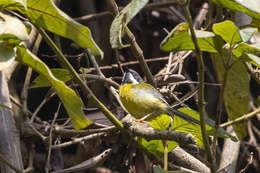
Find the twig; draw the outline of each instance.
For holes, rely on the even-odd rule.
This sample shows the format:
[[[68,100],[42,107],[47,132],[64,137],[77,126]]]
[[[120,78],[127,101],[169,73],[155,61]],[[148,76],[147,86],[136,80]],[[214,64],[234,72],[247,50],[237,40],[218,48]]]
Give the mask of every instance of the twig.
[[[194,171],[206,173],[209,173],[210,171],[210,169],[202,162],[181,148],[177,146],[176,148],[172,150],[169,154],[169,158],[171,161],[172,159],[175,164],[180,165],[186,168],[190,169]]]
[[[105,84],[107,84],[116,88],[119,88],[119,84],[111,79],[110,78],[106,78],[101,76],[90,74],[83,74],[81,75],[88,79],[91,79],[102,82]]]
[[[67,137],[80,136],[84,136],[96,133],[106,132],[107,133],[111,133],[117,131],[117,128],[114,126],[104,128],[96,129],[77,130],[64,129],[62,126],[58,126],[56,125],[54,129],[54,133],[62,137],[66,137],[69,138]]]
[[[45,171],[47,173],[49,173],[50,165],[51,152],[52,148],[51,145],[52,147],[52,135],[54,127],[55,122],[58,116],[59,111],[61,106],[61,103],[59,103],[57,110],[54,115],[54,117],[50,127],[49,140],[48,149],[48,153],[46,162]]]
[[[170,0],[166,2],[156,2],[148,4],[143,8],[143,11],[149,11],[161,8],[169,7],[169,6],[178,4],[178,1],[176,0]],[[87,22],[85,21],[97,20],[101,18],[105,19],[104,18],[105,16],[109,16],[112,15],[111,12],[107,11],[99,13],[94,13],[79,17],[73,19],[80,22],[83,21],[84,21]],[[120,10],[124,8],[123,7],[119,7]]]
[[[250,154],[250,155],[247,165],[244,167],[246,168],[244,168],[240,171],[238,172],[240,173],[244,173],[246,171],[250,164],[252,164],[253,160],[253,155],[254,155],[252,151]]]
[[[22,172],[25,173],[32,173],[34,169],[33,162],[34,162],[35,152],[34,144],[31,144],[30,147],[29,156],[29,160],[28,167]]]
[[[20,170],[10,163],[9,164],[8,160],[5,159],[2,155],[1,153],[0,156],[0,161],[1,161],[11,168],[12,169],[17,173],[22,173],[24,172]]]
[[[156,86],[156,84],[152,75],[151,71],[150,71],[148,66],[145,60],[142,49],[140,47],[137,43],[135,37],[128,27],[126,25],[124,29],[125,31],[126,40],[130,43],[130,49],[133,54],[139,62],[142,70],[147,78],[149,83],[150,83],[155,86]],[[110,7],[110,9],[114,17],[119,14],[119,11],[117,6],[114,0],[107,0],[107,2]]]
[[[200,112],[201,129],[203,140],[204,145],[206,150],[207,158],[207,159],[211,164],[210,168],[212,173],[215,173],[216,171],[215,159],[213,158],[209,143],[206,132],[205,112],[204,95],[204,74],[205,68],[202,55],[199,47],[194,29],[192,24],[192,20],[191,15],[189,10],[189,6],[190,0],[187,0],[185,4],[184,5],[184,10],[186,18],[189,24],[189,28],[191,33],[191,37],[195,47],[195,51],[197,56],[198,65],[199,77],[199,89],[198,93],[199,97],[198,104],[199,114]]]
[[[100,154],[79,164],[69,168],[61,170],[58,170],[50,173],[65,173],[74,172],[82,170],[86,170],[86,169],[94,167],[101,163],[105,161],[110,154],[112,153],[112,149],[108,149],[106,150]]]
[[[80,138],[76,138],[71,141],[62,143],[61,144],[53,145],[50,147],[53,149],[57,148],[61,148],[66,147],[77,143],[81,143],[80,142],[88,140],[93,139],[99,138],[104,136],[108,133],[100,132],[102,133],[98,133],[86,136]]]
[[[39,132],[34,126],[32,123],[29,123],[29,125],[34,132],[45,142],[47,138],[48,137],[46,137]]]
[[[229,121],[220,125],[221,128],[222,126],[222,128],[227,126],[232,125],[236,123],[238,123],[246,120],[259,113],[260,111],[260,107],[258,107],[258,108],[254,110],[254,111],[244,115],[234,120]]]
[[[48,100],[49,100],[56,94],[53,89],[52,87],[51,90],[50,88],[42,101],[36,109],[32,115],[31,120],[30,118],[30,123],[33,123],[35,118],[36,118],[37,115],[40,110],[45,104]]]
[[[87,54],[91,61],[93,65],[96,70],[98,75],[104,78],[105,78],[104,74],[102,73],[96,61],[95,57],[91,54],[91,50],[89,48],[85,51],[87,51]]]
[[[26,110],[28,110],[27,106],[28,90],[29,86],[32,73],[32,68],[30,67],[28,67],[25,80],[23,88],[21,94],[21,101],[23,106],[22,109],[23,112],[29,112]]]
[[[48,44],[58,56],[57,58],[64,64],[71,74],[76,82],[79,84],[83,91],[83,93],[86,98],[90,98],[93,102],[104,114],[121,132],[126,133],[122,124],[105,106],[102,102],[99,101],[92,91],[84,82],[80,77],[79,75],[72,66],[63,54],[58,48],[47,34],[42,28],[38,28],[39,31],[45,40]]]

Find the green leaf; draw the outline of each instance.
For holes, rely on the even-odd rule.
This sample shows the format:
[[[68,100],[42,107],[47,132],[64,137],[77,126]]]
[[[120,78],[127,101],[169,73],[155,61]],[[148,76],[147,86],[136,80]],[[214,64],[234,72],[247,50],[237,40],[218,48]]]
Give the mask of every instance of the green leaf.
[[[5,8],[9,6],[22,5],[26,10],[26,6],[27,0],[0,0],[0,6],[4,7]]]
[[[254,54],[260,52],[260,45],[252,44],[251,45],[243,42],[242,42],[237,45],[236,46],[232,51],[232,54],[236,56],[238,58],[239,58],[245,54],[249,53]]]
[[[260,19],[260,1],[258,0],[210,0],[215,3],[217,3],[216,4],[232,10],[235,11],[239,11],[248,14],[248,15],[254,17],[252,18]]]
[[[161,45],[161,49],[165,51],[172,51],[177,52],[175,51],[190,50],[195,50],[195,48],[190,34],[189,29],[188,23],[181,23],[174,28],[162,42]],[[203,51],[209,52],[216,53],[221,50],[222,47],[224,43],[222,39],[214,34],[214,33],[206,31],[196,30],[195,32],[200,49]]]
[[[124,28],[141,9],[147,4],[149,0],[133,0],[121,11],[120,11],[119,15],[116,16],[112,23],[110,30],[110,43],[112,47],[112,48],[116,48],[120,49],[126,46],[124,45],[122,45],[121,37],[123,36],[124,32]]]
[[[60,68],[54,68],[52,69],[51,70],[52,74],[58,79],[64,82],[66,82],[70,80],[71,80],[71,76],[68,70]],[[33,85],[29,88],[47,87],[51,86],[51,83],[47,80],[46,79],[44,75],[40,74],[40,75],[36,77],[33,81]]]
[[[260,29],[260,19],[254,19],[256,18],[252,19],[252,23],[251,21],[250,26],[257,28],[259,31]]]
[[[78,130],[84,128],[92,123],[91,121],[87,120],[82,109],[83,109],[83,104],[82,100],[78,97],[74,90],[68,87],[61,81],[54,77],[49,68],[42,61],[28,50],[23,47],[17,46],[17,54],[16,59],[21,62],[31,67],[39,73],[45,77],[55,90],[57,94],[61,100],[68,114],[72,121],[74,128]]]
[[[239,43],[236,47],[236,48],[232,50],[232,54],[236,56],[234,57],[241,58],[242,58],[252,64],[260,68],[260,58],[257,56],[253,54],[255,54],[260,53],[260,45],[252,44],[250,45],[243,42],[241,43]]]
[[[148,141],[142,138],[141,141],[141,145],[150,153],[160,158],[164,157],[163,156],[164,148],[162,140],[152,140]],[[169,152],[174,149],[174,148],[178,146],[178,143],[173,141],[168,141],[168,152]]]
[[[233,120],[247,113],[248,113],[249,91],[249,79],[247,70],[243,63],[243,62],[237,60],[232,62],[233,63],[234,63],[228,71],[226,69],[223,63],[223,62],[227,62],[227,52],[226,55],[221,56],[216,54],[214,56],[214,62],[215,68],[219,82],[220,83],[224,83],[225,80],[224,89],[224,103],[226,111],[230,120]],[[243,123],[238,123],[240,124],[234,124],[233,127],[239,139],[241,139],[246,136],[247,133],[245,127]]]
[[[239,30],[233,22],[228,20],[226,21],[214,24],[213,27],[213,32],[223,38],[223,40],[224,40],[232,46],[240,42],[242,42],[242,39],[239,33]]]
[[[249,27],[239,30],[240,35],[243,41],[244,42],[248,42],[251,38],[258,30],[257,28]]]
[[[190,173],[187,171],[166,171],[161,168],[161,167],[153,165],[153,172],[156,173]]]
[[[90,29],[89,28],[82,25],[71,18],[66,14],[56,7],[52,0],[28,0],[27,3],[28,10],[26,10],[20,6],[10,8],[14,10],[18,10],[22,13],[26,15],[32,23],[39,27],[41,27],[56,34],[72,40],[77,43],[77,44],[83,48],[90,48],[93,55],[99,55],[103,58],[103,53],[92,38]]]
[[[174,130],[181,131],[185,132],[190,133],[193,135],[195,140],[197,141],[198,145],[203,146],[202,136],[201,133],[201,129],[199,125],[195,125],[188,123],[184,120],[176,116],[175,115],[174,119],[175,123],[175,125]],[[215,121],[206,116],[205,118],[206,124],[206,131],[208,135],[215,135]],[[224,130],[223,128],[219,128],[217,134],[218,137],[225,138],[231,138],[231,140],[236,141],[237,141],[237,138]],[[185,113],[190,116],[194,118],[199,119],[200,115],[196,111],[186,107],[184,108],[177,109],[180,111]],[[175,117],[176,117],[176,121],[175,118]],[[176,122],[177,121],[179,122]]]
[[[249,54],[246,54],[247,58],[248,56],[249,62],[250,63],[254,65],[259,68],[260,68],[260,57],[253,54],[247,53]]]
[[[148,151],[154,155],[159,156],[157,157],[161,157],[163,156],[164,148],[162,140],[154,140],[148,141],[142,138],[141,143],[146,149]],[[164,114],[161,115],[155,118],[150,121],[150,126],[158,130],[165,130],[169,127],[171,119],[168,115]],[[173,141],[168,141],[168,151],[170,151],[174,149],[174,148],[178,146],[178,143],[177,143]]]
[[[203,146],[203,144],[200,125],[197,125],[191,124],[175,115],[174,117],[173,124],[171,130],[184,132],[192,134],[198,145]],[[141,145],[150,153],[160,158],[163,156],[164,148],[162,141],[163,140],[154,140],[148,141],[142,138],[141,141]],[[155,118],[150,121],[150,126],[158,130],[165,130],[169,127],[171,119],[170,116],[166,115],[167,114],[163,114]],[[206,119],[206,130],[208,135],[215,135],[215,122],[209,118],[207,116]],[[219,137],[226,138],[230,138],[234,141],[237,141],[237,138],[233,136],[222,128],[219,128],[218,131],[217,136]],[[183,112],[192,117],[196,119],[199,119],[199,114],[195,111],[189,108],[180,108],[179,111]],[[178,144],[178,143],[174,141],[168,141],[168,150],[169,152],[179,145]]]
[[[20,20],[15,17],[10,16],[2,13],[0,11],[0,40],[3,40],[8,41],[8,39],[18,39],[24,41],[22,40],[27,40],[29,37],[25,26]]]
[[[172,130],[176,131],[180,131],[188,133],[191,133],[194,137],[194,138],[199,146],[203,146],[202,136],[201,133],[201,129],[199,125],[195,124],[191,124],[184,120],[176,116],[174,116],[174,121],[173,125]],[[180,108],[178,110],[194,118],[199,120],[199,114],[195,111],[189,108]],[[210,126],[206,126],[207,128],[207,130],[211,130],[211,128]]]
[[[5,44],[1,43],[0,44],[0,70],[2,70],[6,68],[12,64],[14,62],[15,58],[15,52],[13,47],[11,46],[6,46]]]

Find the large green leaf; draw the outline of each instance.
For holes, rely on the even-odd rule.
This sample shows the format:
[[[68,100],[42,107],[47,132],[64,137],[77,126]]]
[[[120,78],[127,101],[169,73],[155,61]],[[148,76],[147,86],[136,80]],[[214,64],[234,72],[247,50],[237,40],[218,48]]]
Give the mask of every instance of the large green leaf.
[[[52,74],[58,79],[64,82],[66,82],[70,80],[71,80],[71,75],[69,71],[65,69],[59,68],[55,68],[51,69]],[[45,76],[41,74],[40,75],[36,77],[33,81],[33,85],[29,88],[47,87],[51,86],[51,83],[45,79],[47,78],[43,77]]]
[[[72,121],[73,125],[75,129],[80,129],[84,128],[92,123],[91,121],[87,120],[82,109],[83,109],[83,105],[82,101],[77,95],[74,90],[73,90],[68,87],[61,81],[54,77],[49,68],[44,63],[27,49],[23,47],[17,46],[17,54],[16,59],[21,62],[31,67],[39,73],[45,77],[55,90],[57,94],[61,100],[68,114]]]
[[[240,35],[239,30],[233,22],[228,20],[226,21],[214,24],[212,30],[213,28],[213,32],[223,38],[223,40],[224,40],[232,46],[240,42],[242,42],[242,39]]]
[[[0,6],[4,7],[5,9],[5,7],[19,5],[19,4],[23,6],[25,8],[26,8],[26,4],[27,0],[0,0]]]
[[[162,140],[154,140],[148,141],[142,138],[141,143],[146,149],[147,150],[154,155],[159,156],[157,157],[161,157],[163,156],[164,148]],[[168,115],[164,114],[161,115],[151,120],[150,123],[151,127],[152,127],[158,130],[166,130],[170,124],[170,118]],[[179,144],[173,141],[168,141],[168,151],[174,150],[173,149]]]
[[[217,4],[218,5],[231,9],[231,10],[243,12],[253,17],[253,18],[260,19],[260,1],[258,0],[210,0],[213,2]]]
[[[177,52],[175,51],[190,50],[195,50],[194,44],[192,40],[190,35],[188,23],[181,23],[174,28],[162,42],[161,45],[161,49],[165,51],[172,51]],[[221,49],[224,43],[222,39],[214,34],[214,33],[206,31],[196,30],[195,32],[200,49],[203,51],[209,52],[216,53]]]
[[[219,82],[223,84],[225,80],[224,89],[224,103],[228,116],[230,120],[233,120],[247,113],[248,113],[249,91],[249,79],[247,70],[243,63],[243,62],[236,60],[236,62],[233,60],[232,62],[234,63],[231,68],[227,71],[223,63],[223,62],[227,62],[227,55],[225,56],[220,56],[219,54],[215,54],[213,59]],[[233,127],[239,139],[241,139],[247,135],[245,127],[243,123],[238,123],[240,124],[234,124]]]
[[[12,7],[11,9],[15,10],[19,10],[22,13],[26,15],[32,23],[39,27],[41,27],[56,34],[70,39],[74,41],[80,46],[84,48],[90,48],[93,55],[99,55],[103,58],[103,53],[100,49],[96,44],[91,35],[91,31],[86,27],[75,21],[66,14],[56,7],[52,0],[28,0],[27,2],[27,6],[28,10],[26,10],[21,6]]]
[[[201,132],[201,128],[199,125],[195,124],[191,124],[181,118],[177,116],[174,116],[173,124],[170,130],[183,132],[190,133],[194,136],[194,140],[196,141],[199,146],[203,146],[202,136]],[[141,143],[146,150],[148,151],[152,154],[158,157],[162,157],[163,156],[164,148],[163,144],[161,140],[154,140],[148,141],[144,139],[141,139]],[[170,123],[170,116],[166,115],[167,114],[163,114],[155,118],[150,121],[150,126],[158,130],[165,130],[169,127]],[[206,131],[208,135],[215,135],[215,122],[211,119],[207,117],[206,118]],[[180,108],[178,110],[196,119],[199,119],[199,114],[195,111],[189,108]],[[227,138],[231,138],[233,141],[237,141],[236,137],[233,136],[227,132],[222,128],[219,128],[218,131],[217,135],[218,137]],[[174,148],[178,146],[178,143],[174,141],[168,141],[168,151],[170,151],[174,149]]]
[[[149,0],[132,0],[115,18],[112,23],[110,30],[110,43],[113,49],[114,48],[123,48],[124,46],[121,41],[121,38],[123,34],[124,26],[126,26],[139,11],[147,4]]]

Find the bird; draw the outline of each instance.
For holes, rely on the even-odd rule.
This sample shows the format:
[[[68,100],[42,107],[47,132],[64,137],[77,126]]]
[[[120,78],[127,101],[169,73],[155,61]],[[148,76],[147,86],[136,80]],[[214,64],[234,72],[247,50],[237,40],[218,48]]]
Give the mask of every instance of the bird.
[[[166,114],[173,117],[175,115],[183,119],[192,124],[196,124],[200,125],[200,121],[184,113],[170,107],[170,106],[159,91],[151,85],[145,82],[139,74],[135,70],[131,69],[127,69],[123,76],[121,84],[119,88],[119,95],[121,102],[128,113],[137,119],[145,120],[149,120],[157,117],[162,114]]]

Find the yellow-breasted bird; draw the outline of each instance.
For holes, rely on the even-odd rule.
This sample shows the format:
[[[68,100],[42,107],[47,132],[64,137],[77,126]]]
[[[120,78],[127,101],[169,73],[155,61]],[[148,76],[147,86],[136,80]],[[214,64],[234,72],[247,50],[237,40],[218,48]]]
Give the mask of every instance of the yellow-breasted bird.
[[[120,99],[122,103],[125,108],[131,115],[137,119],[142,119],[147,116],[148,119],[153,118],[162,114],[166,114],[171,116],[175,115],[191,123],[200,124],[200,121],[184,113],[170,107],[166,100],[162,96],[159,91],[149,84],[144,82],[140,75],[135,71],[131,69],[127,69],[127,70],[123,77],[122,82],[119,89],[119,93]]]

